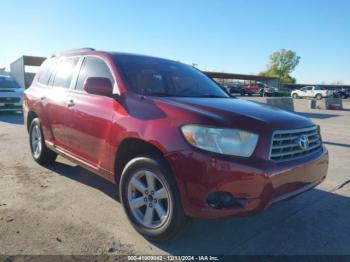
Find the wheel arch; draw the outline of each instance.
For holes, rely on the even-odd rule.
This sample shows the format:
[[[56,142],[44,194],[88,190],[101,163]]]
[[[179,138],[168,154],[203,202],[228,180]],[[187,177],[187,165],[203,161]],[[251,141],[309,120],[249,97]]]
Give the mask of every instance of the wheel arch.
[[[141,139],[137,138],[125,138],[119,145],[118,149],[116,153],[114,166],[115,178],[116,182],[118,183],[124,168],[129,161],[134,158],[138,156],[143,156],[147,155],[156,157],[162,160],[166,164],[168,168],[172,171],[170,165],[164,156],[164,154],[158,147],[151,143]]]
[[[33,120],[34,119],[38,117],[38,115],[33,111],[29,111],[27,115],[26,124],[27,131],[29,131],[29,129],[30,125]]]

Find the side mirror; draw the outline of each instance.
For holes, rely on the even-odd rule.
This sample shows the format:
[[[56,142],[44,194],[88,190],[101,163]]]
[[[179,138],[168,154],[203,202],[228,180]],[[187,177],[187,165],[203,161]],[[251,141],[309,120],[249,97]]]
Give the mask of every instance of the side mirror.
[[[84,89],[87,93],[92,94],[111,97],[113,93],[113,87],[111,82],[110,79],[102,77],[91,77],[87,78],[84,84]]]

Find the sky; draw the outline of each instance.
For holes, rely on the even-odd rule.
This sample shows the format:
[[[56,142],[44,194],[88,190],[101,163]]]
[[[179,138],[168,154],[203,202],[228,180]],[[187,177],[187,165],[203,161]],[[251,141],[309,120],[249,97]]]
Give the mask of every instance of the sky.
[[[0,0],[1,7],[0,67],[6,66],[22,55],[50,56],[54,53],[82,47],[92,47],[99,50],[115,51],[136,53],[162,57],[190,64],[195,63],[200,70],[220,71],[245,74],[256,74],[266,69],[270,56],[273,52],[283,48],[295,51],[301,58],[300,63],[291,75],[297,78],[297,83],[330,83],[340,81],[350,85],[350,0],[204,0],[156,0],[94,1],[84,0],[38,1]]]

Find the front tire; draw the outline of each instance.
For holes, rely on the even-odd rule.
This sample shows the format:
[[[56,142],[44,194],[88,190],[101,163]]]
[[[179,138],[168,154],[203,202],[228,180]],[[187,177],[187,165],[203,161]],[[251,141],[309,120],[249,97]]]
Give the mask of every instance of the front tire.
[[[294,98],[292,99],[298,99],[298,96],[295,92],[292,97]]]
[[[321,94],[317,94],[316,97],[317,100],[321,100],[322,99],[322,95]]]
[[[29,129],[29,139],[31,152],[33,159],[41,165],[45,165],[53,163],[56,159],[57,158],[57,154],[46,147],[44,139],[40,121],[39,118],[35,118],[31,123]]]
[[[129,220],[134,228],[147,239],[156,242],[166,241],[175,238],[184,228],[188,219],[185,215],[181,203],[180,194],[177,188],[175,179],[169,168],[158,158],[145,156],[132,159],[123,170],[119,187],[120,197],[122,203]]]

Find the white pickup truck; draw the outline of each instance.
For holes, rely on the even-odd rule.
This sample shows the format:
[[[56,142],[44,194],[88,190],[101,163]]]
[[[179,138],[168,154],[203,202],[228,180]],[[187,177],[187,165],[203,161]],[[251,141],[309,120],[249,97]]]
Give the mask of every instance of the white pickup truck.
[[[295,99],[300,98],[304,98],[308,97],[311,98],[315,98],[319,100],[325,97],[329,97],[332,96],[332,92],[323,88],[324,87],[316,86],[306,86],[298,90],[294,90],[291,92],[291,96]]]

